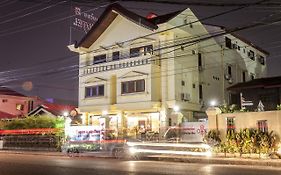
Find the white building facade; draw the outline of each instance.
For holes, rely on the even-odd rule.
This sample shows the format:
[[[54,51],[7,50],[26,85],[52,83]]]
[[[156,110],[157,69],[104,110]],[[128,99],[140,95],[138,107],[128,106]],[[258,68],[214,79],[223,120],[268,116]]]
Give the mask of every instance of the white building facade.
[[[88,125],[101,125],[117,134],[136,135],[144,130],[163,133],[170,126],[178,125],[185,121],[196,121],[204,116],[204,112],[212,99],[221,104],[229,99],[226,89],[231,84],[265,76],[266,66],[265,61],[267,53],[243,40],[227,33],[219,27],[200,23],[190,9],[160,16],[151,14],[146,18],[129,11],[118,4],[113,4],[107,8],[93,27],[78,44],[69,46],[70,50],[78,53],[80,65],[79,74],[79,110],[84,113],[84,123]],[[210,36],[219,33],[223,33],[215,38]]]

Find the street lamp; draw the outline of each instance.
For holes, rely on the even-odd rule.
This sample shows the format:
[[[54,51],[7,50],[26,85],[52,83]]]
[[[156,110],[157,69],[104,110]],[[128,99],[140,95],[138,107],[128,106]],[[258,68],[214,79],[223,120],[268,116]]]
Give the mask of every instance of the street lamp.
[[[179,106],[175,105],[173,108],[174,111],[177,112],[179,111]]]

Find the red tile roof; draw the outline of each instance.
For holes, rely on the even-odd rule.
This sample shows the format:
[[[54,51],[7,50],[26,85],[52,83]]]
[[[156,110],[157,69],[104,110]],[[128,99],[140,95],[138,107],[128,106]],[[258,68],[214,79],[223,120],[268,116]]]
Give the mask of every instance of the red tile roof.
[[[26,96],[15,91],[5,87],[0,86],[0,95],[8,95],[15,96],[26,97]]]
[[[68,112],[69,113],[74,110],[76,110],[76,107],[71,105],[63,105],[59,104],[47,103],[43,103],[45,104],[41,105],[41,108],[43,108],[53,114],[57,116],[59,116],[63,115],[64,112]]]

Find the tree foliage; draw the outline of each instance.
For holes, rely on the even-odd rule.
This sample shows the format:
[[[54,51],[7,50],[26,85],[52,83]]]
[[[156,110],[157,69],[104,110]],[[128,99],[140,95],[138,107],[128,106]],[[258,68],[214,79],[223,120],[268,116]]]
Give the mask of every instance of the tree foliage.
[[[11,121],[6,122],[5,126],[4,124],[4,129],[24,129],[41,128],[62,128],[64,125],[64,119],[62,118],[57,118],[46,116],[31,116],[21,119],[15,119]]]

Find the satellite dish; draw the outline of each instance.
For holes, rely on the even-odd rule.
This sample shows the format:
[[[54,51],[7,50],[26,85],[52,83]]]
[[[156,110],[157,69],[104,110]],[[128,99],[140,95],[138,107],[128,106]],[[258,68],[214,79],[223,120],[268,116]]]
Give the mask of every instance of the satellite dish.
[[[231,77],[228,81],[229,84],[232,84],[233,82],[232,78]]]

